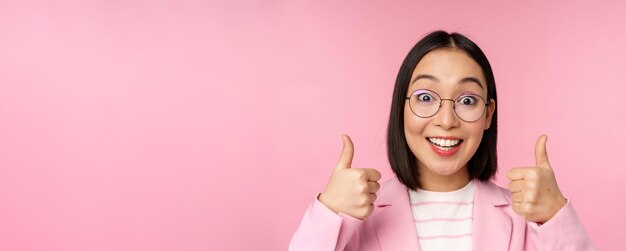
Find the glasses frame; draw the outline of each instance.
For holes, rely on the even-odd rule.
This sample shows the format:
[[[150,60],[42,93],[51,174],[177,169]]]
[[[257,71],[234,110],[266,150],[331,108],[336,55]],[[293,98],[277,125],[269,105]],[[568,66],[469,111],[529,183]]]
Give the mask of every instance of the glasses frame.
[[[453,99],[442,99],[440,95],[436,92],[428,89],[419,89],[412,92],[410,96],[406,97],[406,100],[410,101],[410,99],[416,92],[421,91],[428,91],[434,93],[439,99],[439,104],[436,111],[432,115],[424,117],[417,114],[413,109],[409,101],[409,107],[414,115],[421,118],[429,118],[435,116],[441,109],[444,100],[451,101],[453,102],[453,110],[456,116],[463,121],[470,123],[475,122],[479,120],[483,117],[487,110],[487,107],[490,106],[485,100],[482,96],[476,94],[472,94],[472,96],[476,96],[480,98],[483,102],[485,104],[485,108],[483,110],[482,114],[476,120],[470,121],[465,120],[459,116],[456,110],[456,106],[457,100]]]

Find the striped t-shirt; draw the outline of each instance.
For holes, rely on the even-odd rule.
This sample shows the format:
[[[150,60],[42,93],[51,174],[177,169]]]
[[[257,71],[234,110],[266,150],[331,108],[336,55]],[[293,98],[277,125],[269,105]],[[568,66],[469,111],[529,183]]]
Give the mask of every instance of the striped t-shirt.
[[[417,191],[409,190],[410,201],[420,247],[421,251],[438,250],[459,250],[466,251],[471,250],[472,244],[472,225],[474,189],[474,184],[471,180],[466,186],[458,190],[449,192],[435,192],[417,189]]]

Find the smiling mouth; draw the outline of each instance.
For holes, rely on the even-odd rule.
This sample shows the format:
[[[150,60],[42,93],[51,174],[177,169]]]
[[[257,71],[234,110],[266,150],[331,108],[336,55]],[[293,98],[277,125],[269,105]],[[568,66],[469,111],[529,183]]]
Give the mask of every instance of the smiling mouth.
[[[440,149],[444,151],[447,151],[452,149],[460,144],[464,140],[460,139],[449,139],[433,138],[427,137],[427,139],[431,144]]]

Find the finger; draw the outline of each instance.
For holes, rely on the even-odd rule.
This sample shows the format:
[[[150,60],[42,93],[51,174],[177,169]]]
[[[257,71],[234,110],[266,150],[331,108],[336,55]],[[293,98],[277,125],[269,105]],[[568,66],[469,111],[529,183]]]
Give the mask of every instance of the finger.
[[[516,192],[511,194],[511,198],[513,202],[517,202],[521,203],[523,200],[523,193],[519,192]]]
[[[517,168],[513,168],[507,172],[507,176],[509,180],[513,181],[518,180],[523,180],[528,170],[528,168],[526,167],[515,167]]]
[[[349,136],[347,135],[342,135],[343,145],[342,154],[341,152],[340,158],[336,167],[336,169],[346,169],[351,168],[351,164],[353,159],[354,151],[354,147],[352,142]]]
[[[364,169],[366,172],[367,177],[368,181],[376,181],[380,180],[381,176],[381,173],[375,169]]]
[[[370,193],[369,196],[369,200],[370,204],[372,204],[376,201],[377,197],[378,196],[374,193]]]
[[[546,145],[547,139],[547,135],[541,135],[537,141],[536,143],[535,150],[536,165],[539,166],[544,166],[550,168],[550,166],[547,153]]]
[[[371,193],[375,193],[379,191],[378,190],[380,189],[380,184],[378,182],[370,181],[368,183],[369,192]]]
[[[374,209],[375,208],[373,204],[369,204],[371,205],[367,207],[366,215],[367,216],[360,220],[364,220],[367,217],[373,213]]]
[[[523,187],[524,181],[522,180],[516,180],[514,181],[513,181],[508,184],[508,188],[510,192],[514,193],[519,192],[521,192]]]
[[[523,216],[522,213],[522,207],[520,202],[513,202],[512,205],[511,204],[513,210],[520,215]]]

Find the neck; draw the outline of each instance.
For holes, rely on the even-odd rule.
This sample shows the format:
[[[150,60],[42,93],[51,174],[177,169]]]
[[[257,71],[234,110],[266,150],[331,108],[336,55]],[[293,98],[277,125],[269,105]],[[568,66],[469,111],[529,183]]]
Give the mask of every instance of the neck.
[[[430,172],[419,172],[420,174],[419,178],[420,188],[424,190],[438,192],[446,192],[458,190],[464,187],[470,182],[468,170],[465,166],[457,172],[453,174],[444,176],[435,174]]]

